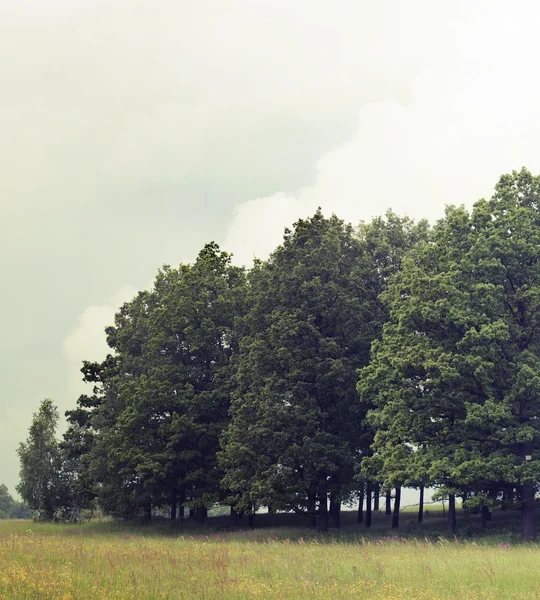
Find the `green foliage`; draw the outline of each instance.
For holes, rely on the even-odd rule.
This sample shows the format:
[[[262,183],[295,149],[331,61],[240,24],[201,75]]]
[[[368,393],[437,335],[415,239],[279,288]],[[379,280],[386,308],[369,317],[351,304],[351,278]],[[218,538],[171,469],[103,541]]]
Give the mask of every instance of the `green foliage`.
[[[37,512],[39,517],[44,520],[54,520],[70,507],[69,483],[62,469],[62,457],[60,448],[55,435],[59,418],[58,411],[50,399],[44,399],[41,404],[38,412],[34,414],[27,441],[20,444],[18,451],[20,462],[20,481],[16,488],[18,492],[29,507]]]
[[[265,263],[258,263],[251,273],[250,311],[247,316],[237,375],[238,386],[231,409],[232,421],[224,438],[223,464],[226,470],[224,484],[235,496],[237,506],[247,511],[261,505],[312,512],[316,494],[320,505],[325,503],[328,491],[336,500],[344,500],[355,489],[354,468],[359,456],[370,451],[371,432],[363,423],[364,412],[357,402],[355,387],[357,369],[367,364],[371,342],[379,335],[386,313],[378,298],[388,278],[397,268],[415,236],[421,237],[425,224],[420,229],[390,213],[357,231],[334,216],[327,219],[319,211],[311,219],[297,221],[292,231],[286,231],[283,243]]]
[[[8,488],[4,484],[0,484],[0,519],[12,518],[12,512],[14,508],[15,502],[9,493]]]
[[[523,537],[534,538],[533,502],[540,475],[540,180],[524,170],[501,177],[492,199],[477,201],[472,212],[452,206],[432,230],[425,221],[416,223],[391,213],[355,227],[318,211],[310,218],[297,221],[267,261],[258,261],[249,273],[232,266],[230,256],[213,243],[205,246],[193,264],[160,269],[151,290],[141,292],[118,311],[106,336],[113,353],[101,363],[83,363],[83,377],[93,388],[68,415],[69,427],[60,446],[54,439],[57,414],[46,404],[19,452],[25,471],[20,488],[46,518],[77,509],[99,506],[112,516],[147,519],[187,505],[203,519],[211,506],[228,504],[250,514],[262,506],[316,516],[324,529],[328,504],[337,524],[336,510],[368,487],[436,486],[453,507],[456,494],[468,508],[487,514],[497,504],[522,507]],[[46,455],[47,469],[35,467]],[[50,507],[43,498],[56,497]]]
[[[540,372],[540,180],[524,170],[501,178],[492,199],[477,201],[471,214],[462,208],[448,208],[445,218],[438,223],[429,242],[418,245],[390,286],[386,298],[391,317],[385,327],[382,341],[374,344],[372,364],[362,373],[359,389],[363,398],[374,398],[377,406],[370,419],[377,430],[374,449],[383,460],[386,479],[407,482],[418,479],[468,492],[480,492],[491,489],[520,488],[524,505],[529,487],[540,479],[538,447],[540,440]]]
[[[117,312],[114,326],[107,329],[108,341],[116,353],[102,365],[85,364],[85,378],[96,384],[93,398],[81,397],[78,411],[70,414],[73,424],[69,435],[75,435],[77,427],[82,428],[91,447],[90,458],[85,470],[97,484],[99,504],[111,514],[124,517],[150,516],[150,506],[187,504],[193,508],[211,506],[222,497],[219,482],[222,475],[216,459],[221,433],[228,420],[230,388],[230,363],[238,345],[237,322],[244,312],[246,277],[243,269],[232,266],[230,257],[213,243],[203,247],[194,265],[181,265],[177,270],[165,266],[157,275],[153,290],[141,293]]]
[[[0,483],[0,519],[27,519],[33,517],[33,512],[27,508],[25,506],[22,502],[16,502],[10,494],[6,485]]]

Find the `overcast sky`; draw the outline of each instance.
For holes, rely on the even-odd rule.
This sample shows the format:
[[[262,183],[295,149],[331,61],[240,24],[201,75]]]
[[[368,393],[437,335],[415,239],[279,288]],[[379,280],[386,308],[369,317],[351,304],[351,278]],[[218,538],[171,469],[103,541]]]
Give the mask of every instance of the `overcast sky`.
[[[540,85],[538,81],[540,6],[532,1],[462,0],[333,0],[34,0],[0,1],[0,259],[1,273],[0,316],[2,389],[0,399],[0,479],[13,491],[18,472],[16,445],[25,438],[32,414],[43,397],[52,397],[62,411],[73,406],[81,389],[79,370],[82,358],[98,360],[106,353],[103,330],[122,301],[149,285],[160,264],[193,260],[203,243],[214,239],[247,265],[254,255],[264,257],[279,242],[283,227],[321,207],[353,222],[383,213],[388,207],[416,218],[441,216],[446,203],[467,204],[490,194],[500,174],[525,166],[540,173]]]

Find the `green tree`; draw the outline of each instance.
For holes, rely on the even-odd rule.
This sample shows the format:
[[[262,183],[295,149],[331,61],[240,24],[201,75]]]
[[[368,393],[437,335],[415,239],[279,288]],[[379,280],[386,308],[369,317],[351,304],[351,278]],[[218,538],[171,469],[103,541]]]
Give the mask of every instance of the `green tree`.
[[[16,489],[28,506],[38,512],[40,518],[47,520],[54,520],[68,504],[69,487],[62,472],[62,455],[55,435],[59,419],[58,410],[50,399],[46,399],[41,402],[38,412],[34,414],[26,442],[20,444],[18,451],[20,462],[20,481]]]
[[[429,224],[425,219],[416,223],[407,217],[401,217],[389,210],[384,217],[376,217],[369,223],[360,223],[360,234],[370,260],[370,266],[367,272],[367,284],[376,297],[373,312],[373,319],[377,321],[376,340],[380,337],[384,325],[390,318],[389,306],[384,297],[389,282],[400,272],[404,260],[417,246],[428,241],[431,233]],[[398,526],[400,489],[405,484],[411,487],[422,487],[425,477],[421,479],[418,471],[415,479],[411,479],[404,471],[406,461],[410,459],[410,448],[396,444],[394,439],[390,445],[391,459],[383,463],[378,456],[373,457],[371,447],[378,424],[375,419],[364,419],[362,428],[364,451],[357,456],[356,480],[362,485],[367,485],[368,504],[370,503],[371,489],[376,485],[384,485],[389,496],[391,488],[395,488],[397,492],[393,518],[393,527]],[[364,393],[362,399],[360,410],[363,416],[375,407],[373,393]],[[366,525],[370,525],[369,509],[366,515]]]
[[[114,326],[107,329],[108,342],[117,354],[102,365],[87,364],[86,379],[95,383],[94,396],[79,398],[79,409],[71,415],[75,423],[92,434],[88,472],[96,484],[100,505],[111,514],[124,517],[151,516],[151,508],[170,504],[172,518],[187,504],[203,518],[207,509],[220,499],[221,472],[216,459],[221,433],[228,421],[230,386],[230,362],[237,346],[236,320],[243,312],[246,279],[244,269],[231,265],[231,257],[215,244],[207,244],[193,265],[181,265],[177,270],[166,266],[158,273],[152,290],[140,293],[117,313]]]
[[[368,285],[370,264],[365,249],[355,229],[334,216],[327,219],[318,211],[312,218],[298,221],[292,231],[286,230],[283,242],[266,263],[257,263],[251,274],[250,311],[245,322],[246,331],[238,364],[237,387],[231,409],[232,421],[224,437],[224,451],[221,459],[226,471],[224,484],[236,498],[237,508],[250,511],[261,505],[313,514],[317,499],[320,530],[328,529],[328,497],[335,517],[339,515],[339,503],[352,486],[355,458],[365,440],[361,434],[362,415],[358,414],[355,390],[356,370],[368,362],[370,343],[378,332],[377,292]]]
[[[0,519],[4,519],[11,518],[16,504],[14,500],[10,494],[6,485],[0,483]]]
[[[63,438],[62,446],[75,480],[74,492],[81,507],[92,508],[98,496],[100,507],[108,512],[126,515],[131,512],[126,505],[122,511],[119,507],[125,497],[119,491],[118,474],[113,470],[107,470],[107,455],[104,448],[103,439],[114,426],[117,418],[123,407],[116,388],[121,374],[119,357],[108,355],[102,363],[84,361],[81,371],[85,383],[92,385],[91,395],[83,394],[77,399],[77,408],[66,411],[68,426]],[[127,370],[124,375],[130,376]]]
[[[390,286],[386,297],[391,315],[381,342],[374,343],[372,364],[362,373],[360,384],[361,395],[374,399],[378,407],[371,418],[378,428],[373,449],[386,465],[389,477],[404,466],[404,476],[415,478],[428,473],[431,483],[447,487],[448,492],[517,489],[521,499],[522,535],[526,540],[535,538],[534,495],[540,476],[540,404],[540,179],[523,170],[501,177],[491,200],[477,201],[471,214],[462,208],[449,208],[445,218],[437,224],[431,241],[418,247]],[[392,463],[395,447],[410,448],[410,459]]]

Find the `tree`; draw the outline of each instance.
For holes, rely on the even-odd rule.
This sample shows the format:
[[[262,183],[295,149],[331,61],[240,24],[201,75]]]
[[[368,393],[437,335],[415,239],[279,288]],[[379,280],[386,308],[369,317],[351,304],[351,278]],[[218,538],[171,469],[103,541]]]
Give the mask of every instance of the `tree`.
[[[386,290],[390,281],[400,272],[404,260],[417,246],[428,241],[430,236],[430,228],[427,220],[422,220],[417,223],[406,217],[400,217],[389,210],[384,217],[376,217],[369,223],[361,223],[360,228],[361,239],[365,245],[370,262],[368,285],[376,298],[373,310],[373,319],[377,321],[376,334],[372,341],[376,341],[382,333],[383,326],[390,318],[389,306],[385,299]],[[397,526],[399,515],[400,488],[406,483],[415,488],[419,482],[410,479],[404,471],[405,467],[404,463],[410,454],[410,449],[392,440],[390,447],[391,451],[387,461],[381,461],[379,456],[374,456],[371,447],[379,425],[375,418],[364,418],[375,406],[374,400],[379,390],[370,390],[361,395],[360,411],[363,416],[362,430],[364,451],[358,456],[356,479],[361,482],[366,480],[368,492],[376,485],[384,484],[387,491],[386,513],[391,515],[389,494],[392,488],[396,489],[393,526]],[[366,519],[366,526],[372,525],[369,512]]]
[[[15,507],[15,501],[9,493],[7,486],[3,484],[0,484],[0,519],[4,519],[11,518]]]
[[[356,370],[367,363],[370,344],[378,330],[376,291],[369,286],[370,266],[366,251],[353,227],[333,216],[326,219],[319,210],[312,218],[296,222],[292,231],[286,230],[283,242],[266,263],[257,263],[251,274],[250,311],[245,321],[245,333],[238,362],[237,385],[231,408],[232,421],[224,437],[224,451],[221,457],[226,473],[224,484],[235,495],[237,507],[250,511],[261,505],[314,514],[317,499],[320,530],[328,529],[328,501],[329,497],[337,525],[340,502],[353,484],[355,457],[364,441],[361,432],[361,415],[356,411],[355,390]]]
[[[27,519],[31,518],[33,514],[32,511],[25,507],[22,502],[15,501],[4,484],[0,484],[0,519]]]
[[[122,401],[118,394],[117,387],[121,372],[119,356],[108,355],[102,363],[84,361],[81,370],[84,382],[93,385],[91,395],[82,394],[78,399],[76,408],[66,411],[68,427],[63,437],[62,447],[76,480],[74,492],[82,506],[91,507],[98,498],[101,509],[112,514],[116,510],[117,516],[131,514],[129,503],[123,505],[122,500],[126,500],[125,494],[120,493],[121,486],[118,474],[114,469],[108,470],[106,447],[104,443],[108,431],[112,430],[123,407]],[[126,369],[125,377],[130,373]]]
[[[116,354],[101,365],[86,364],[85,379],[96,383],[93,397],[80,397],[78,411],[70,414],[74,422],[92,435],[88,472],[96,484],[100,504],[110,514],[127,518],[144,517],[150,519],[152,507],[170,506],[172,519],[187,503],[203,520],[207,509],[222,497],[220,482],[222,475],[217,463],[220,436],[227,423],[230,398],[230,361],[238,346],[236,322],[243,313],[246,280],[244,270],[231,264],[231,257],[214,243],[204,246],[193,265],[181,265],[177,270],[166,266],[158,273],[152,290],[141,292],[117,313],[114,326],[107,328],[108,343]]]
[[[374,449],[392,474],[396,469],[391,462],[397,446],[409,449],[409,459],[395,464],[410,476],[419,479],[427,473],[432,484],[444,486],[452,496],[460,490],[478,492],[518,488],[521,497],[522,537],[527,540],[535,538],[534,495],[540,476],[540,360],[540,179],[523,170],[501,177],[491,200],[477,201],[470,215],[465,209],[449,207],[445,218],[438,223],[430,242],[419,246],[404,263],[401,273],[393,280],[386,297],[391,316],[381,341],[374,344],[372,364],[363,371],[359,385],[362,396],[373,398],[377,406],[371,418],[379,429],[375,437]]]
[[[43,400],[37,413],[34,413],[27,440],[19,446],[18,453],[20,461],[20,481],[16,489],[28,506],[38,512],[39,517],[45,520],[53,520],[68,503],[69,487],[62,472],[62,459],[60,449],[55,434],[59,418],[58,411],[50,399]]]

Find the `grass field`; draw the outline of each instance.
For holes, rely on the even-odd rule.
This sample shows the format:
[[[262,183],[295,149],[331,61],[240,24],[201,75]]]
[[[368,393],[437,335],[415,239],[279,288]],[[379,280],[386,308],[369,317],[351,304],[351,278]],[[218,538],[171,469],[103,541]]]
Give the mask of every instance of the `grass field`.
[[[310,599],[314,598],[373,599],[517,599],[540,598],[540,545],[520,545],[511,529],[516,530],[515,514],[497,513],[484,534],[475,517],[461,518],[459,524],[461,539],[443,537],[444,520],[432,511],[421,528],[416,524],[414,514],[403,514],[399,533],[387,528],[387,516],[376,515],[372,532],[354,524],[354,514],[344,514],[344,529],[322,536],[305,528],[291,527],[296,521],[291,515],[258,516],[260,528],[252,530],[228,530],[226,518],[211,518],[206,528],[196,528],[190,523],[174,526],[164,523],[149,527],[130,528],[107,522],[73,525],[38,524],[28,521],[0,521],[0,598],[17,599],[83,600],[104,599]]]

